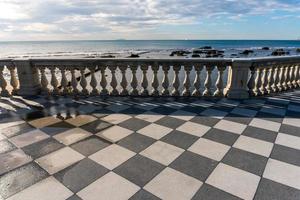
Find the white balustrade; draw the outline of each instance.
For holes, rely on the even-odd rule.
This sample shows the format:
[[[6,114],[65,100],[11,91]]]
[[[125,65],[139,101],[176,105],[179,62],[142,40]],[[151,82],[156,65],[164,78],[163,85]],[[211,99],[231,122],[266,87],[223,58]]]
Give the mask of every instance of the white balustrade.
[[[203,68],[204,67],[200,65],[196,65],[194,66],[196,74],[195,79],[193,84],[195,89],[194,90],[192,94],[192,96],[199,97],[201,96],[201,93],[200,88],[201,84],[200,75]]]

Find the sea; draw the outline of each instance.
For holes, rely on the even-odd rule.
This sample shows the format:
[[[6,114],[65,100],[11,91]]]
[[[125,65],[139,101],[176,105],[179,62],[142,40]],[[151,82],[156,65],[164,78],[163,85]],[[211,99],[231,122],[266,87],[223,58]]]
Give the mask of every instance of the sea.
[[[203,47],[204,46],[210,46],[214,49],[225,51],[224,56],[227,57],[237,57],[250,56],[254,57],[263,56],[270,56],[272,52],[277,49],[283,49],[291,55],[300,54],[297,50],[300,46],[300,40],[87,40],[73,41],[0,41],[0,58],[21,58],[44,57],[97,57],[109,54],[119,57],[125,57],[129,54],[133,53],[142,55],[148,57],[168,57],[171,51],[178,50],[191,50]],[[249,55],[243,55],[239,53],[247,49],[254,50],[254,53]],[[262,47],[269,47],[271,50],[262,50]]]

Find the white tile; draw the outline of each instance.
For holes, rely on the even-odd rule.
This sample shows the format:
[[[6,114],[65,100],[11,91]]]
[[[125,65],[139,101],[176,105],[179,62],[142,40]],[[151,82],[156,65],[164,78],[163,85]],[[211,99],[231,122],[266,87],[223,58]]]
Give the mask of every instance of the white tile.
[[[133,133],[133,131],[116,125],[114,126],[109,128],[102,131],[98,133],[97,132],[97,137],[98,136],[113,143],[114,143],[128,136]]]
[[[58,134],[54,136],[53,137],[58,141],[66,145],[69,145],[81,140],[88,137],[92,134],[80,128],[74,128],[72,129],[71,129],[62,133]]]
[[[300,137],[295,136],[281,133],[280,132],[277,136],[275,143],[278,144],[292,148],[300,150]]]
[[[210,127],[208,126],[203,125],[191,122],[187,122],[183,124],[176,129],[177,130],[193,135],[200,137],[202,137],[209,129],[210,131]]]
[[[192,177],[188,176],[173,169],[167,167],[166,169],[165,169],[147,184],[144,188],[146,190],[158,197],[162,199],[169,200],[186,200],[191,199],[201,186],[202,182]]]
[[[189,112],[181,110],[179,110],[171,114],[170,115],[170,116],[175,118],[187,121],[191,120],[196,114],[194,113]]]
[[[0,123],[0,130],[6,128],[18,125],[25,123],[25,121],[21,120],[17,120],[19,121],[10,122],[6,122]]]
[[[286,111],[286,109],[278,108],[271,107],[267,106],[265,106],[259,111],[263,112],[276,115],[283,116],[285,115]]]
[[[41,131],[37,129],[24,134],[18,135],[9,139],[13,144],[19,148],[21,148],[28,145],[32,144],[45,139],[49,137],[50,136]]]
[[[285,117],[283,121],[283,124],[285,124],[293,126],[300,127],[300,116],[299,118]]]
[[[265,170],[263,176],[264,177],[274,181],[297,189],[300,190],[300,167],[273,159],[269,159]]]
[[[163,137],[172,131],[173,129],[160,125],[156,124],[151,124],[137,131],[139,133],[158,140],[159,139]]]
[[[101,120],[114,124],[118,124],[122,122],[131,118],[132,118],[131,116],[124,114],[111,114],[103,118],[101,118]]]
[[[249,125],[252,126],[268,130],[278,132],[281,125],[280,123],[275,122],[267,120],[260,119],[256,118],[254,118],[250,123]]]
[[[70,197],[73,193],[67,188],[53,177],[49,177],[35,184],[16,194],[7,199],[8,200],[58,200],[64,200]]]
[[[215,128],[228,131],[236,134],[240,134],[246,129],[247,125],[238,123],[236,122],[234,122],[226,120],[222,120],[218,122],[214,127]]]
[[[65,121],[73,125],[78,127],[91,122],[95,121],[97,118],[90,115],[79,115],[73,118],[71,118]]]
[[[207,116],[220,119],[224,118],[224,117],[229,113],[225,112],[219,110],[208,108],[210,109],[207,109],[200,114],[206,116]]]
[[[142,155],[156,161],[165,165],[169,165],[172,162],[179,156],[184,152],[184,150],[180,148],[160,141],[157,141],[146,149],[140,153]]]
[[[118,175],[113,172],[109,172],[109,173],[92,183],[85,188],[76,194],[84,200],[126,200],[128,199],[136,193],[140,188],[126,179]]]
[[[74,163],[79,161],[83,159],[85,157],[84,156],[70,148],[71,147],[66,147],[46,155],[36,160],[36,162],[50,174],[53,174],[73,164]]]
[[[273,147],[273,143],[268,142],[254,138],[241,135],[234,144],[233,147],[240,149],[257,154],[267,157],[269,157],[271,153]]]
[[[159,114],[149,111],[148,111],[144,113],[136,116],[134,117],[145,121],[151,122],[155,122],[164,117],[164,115]]]
[[[46,126],[47,126],[60,122],[61,120],[57,118],[50,116],[48,117],[44,117],[39,119],[33,120],[29,122],[28,123],[33,126],[37,128],[42,128]]]
[[[6,137],[2,134],[0,132],[0,141],[6,139]]]
[[[115,144],[113,144],[89,156],[89,158],[100,164],[109,169],[112,170],[135,155],[135,153],[127,149]]]
[[[257,111],[249,109],[242,108],[236,107],[238,108],[234,108],[231,112],[231,113],[236,114],[247,117],[254,117],[257,113]]]
[[[249,200],[253,199],[254,196],[258,185],[260,180],[260,177],[251,173],[226,165],[222,163],[220,163],[207,179],[206,183],[207,183],[215,187],[232,194],[243,199]]]
[[[215,160],[220,161],[228,151],[230,148],[230,146],[229,146],[203,138],[201,138],[195,142],[188,150],[195,153]]]

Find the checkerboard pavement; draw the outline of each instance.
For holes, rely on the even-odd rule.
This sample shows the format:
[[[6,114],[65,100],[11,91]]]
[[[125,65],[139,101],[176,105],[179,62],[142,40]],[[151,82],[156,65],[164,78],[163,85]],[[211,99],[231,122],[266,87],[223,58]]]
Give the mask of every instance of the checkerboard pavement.
[[[53,99],[35,98],[30,99],[14,98],[0,98],[0,199],[40,200],[55,199],[82,200],[107,199],[238,199],[300,199],[300,92],[296,91],[278,96],[237,101],[231,100],[180,98],[123,98],[111,97],[106,99],[95,97],[79,100],[64,98]]]

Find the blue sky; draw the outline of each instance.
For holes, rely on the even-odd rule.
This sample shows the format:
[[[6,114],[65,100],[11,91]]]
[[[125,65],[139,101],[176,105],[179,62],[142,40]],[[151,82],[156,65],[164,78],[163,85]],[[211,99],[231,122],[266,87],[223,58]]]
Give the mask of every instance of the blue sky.
[[[113,0],[0,0],[0,41],[13,40],[39,40],[90,39],[209,39],[296,39],[300,38],[300,0]]]

